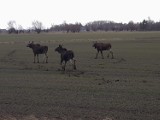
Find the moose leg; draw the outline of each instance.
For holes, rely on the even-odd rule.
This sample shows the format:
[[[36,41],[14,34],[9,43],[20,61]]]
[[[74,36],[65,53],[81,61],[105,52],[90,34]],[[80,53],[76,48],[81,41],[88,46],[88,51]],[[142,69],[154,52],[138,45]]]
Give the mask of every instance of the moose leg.
[[[39,63],[39,55],[37,53],[37,63]]]
[[[60,64],[61,66],[63,62],[63,59],[61,59]]]
[[[48,63],[48,55],[46,53],[46,63]]]
[[[101,55],[102,59],[104,59],[103,52],[101,50]]]

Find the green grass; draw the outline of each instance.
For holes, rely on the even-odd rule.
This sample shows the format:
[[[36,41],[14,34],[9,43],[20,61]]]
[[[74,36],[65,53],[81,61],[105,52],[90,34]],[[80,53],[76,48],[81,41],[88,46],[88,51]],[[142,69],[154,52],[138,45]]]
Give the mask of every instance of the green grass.
[[[0,37],[0,117],[5,118],[6,116],[10,116],[14,118],[21,119],[25,116],[33,115],[36,118],[42,118],[46,117],[49,118],[73,120],[77,119],[88,120],[101,120],[105,118],[110,118],[114,120],[158,120],[160,117],[160,79],[159,81],[160,75],[160,57],[159,53],[160,49],[160,32],[100,32],[94,33],[83,33],[73,34],[71,33],[67,34],[63,33],[47,34],[31,34],[13,35],[1,34]],[[71,49],[75,52],[77,67],[76,71],[72,70],[71,66],[68,64],[66,68],[66,72],[61,71],[59,63],[60,61],[60,55],[53,50],[60,44],[63,44],[66,48]],[[47,64],[42,63],[43,56],[40,56],[40,63],[33,64],[33,55],[32,50],[26,47],[26,46],[29,41],[34,41],[41,44],[49,46],[48,57],[49,55],[49,63]],[[111,42],[112,46],[112,50],[114,53],[115,59],[108,59],[105,51],[104,53],[105,59],[101,59],[100,54],[98,59],[94,59],[96,51],[92,46],[93,41]]]

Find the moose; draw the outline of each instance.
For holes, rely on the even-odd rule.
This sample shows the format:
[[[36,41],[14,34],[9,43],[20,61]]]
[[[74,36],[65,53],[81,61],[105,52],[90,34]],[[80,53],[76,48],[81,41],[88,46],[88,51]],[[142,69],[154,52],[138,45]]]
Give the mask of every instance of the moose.
[[[67,50],[67,49],[62,47],[62,45],[60,45],[54,50],[60,54],[61,58],[60,64],[62,65],[62,68],[65,72],[65,69],[67,61],[70,61],[72,64],[74,70],[76,70],[76,60],[74,58],[74,52],[71,50]],[[62,64],[64,60],[64,67]]]
[[[110,43],[107,43],[95,42],[93,45],[94,48],[98,50],[97,51],[95,59],[97,59],[99,52],[101,52],[101,56],[103,60],[104,59],[103,52],[104,50],[108,50],[109,52],[107,56],[109,59],[110,53],[112,56],[112,60],[114,58],[113,53],[111,49],[111,47],[112,47]]]
[[[44,61],[42,61],[48,63],[48,55],[47,54],[48,50],[48,46],[43,46],[39,44],[34,44],[33,40],[31,43],[30,41],[27,45],[27,47],[31,48],[33,50],[34,58],[34,62],[35,64],[35,59],[37,55],[37,63],[39,63],[39,54],[44,54],[45,56]]]

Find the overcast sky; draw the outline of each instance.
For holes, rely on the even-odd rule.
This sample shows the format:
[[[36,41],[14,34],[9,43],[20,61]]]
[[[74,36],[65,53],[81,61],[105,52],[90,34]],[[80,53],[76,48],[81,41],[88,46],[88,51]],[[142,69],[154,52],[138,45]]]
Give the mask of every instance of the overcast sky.
[[[6,28],[8,27],[8,23],[11,19],[12,20],[16,21],[17,26],[21,24],[23,28],[27,28],[32,26],[32,22],[36,20],[40,21],[46,27],[50,27],[52,23],[53,24],[60,24],[64,22],[71,23],[79,22],[83,24],[84,24],[91,21],[100,20],[109,20],[117,22],[128,23],[131,19],[135,22],[139,22],[143,20],[144,19],[148,19],[148,17],[155,21],[160,21],[160,7],[159,0],[0,0],[0,28]]]

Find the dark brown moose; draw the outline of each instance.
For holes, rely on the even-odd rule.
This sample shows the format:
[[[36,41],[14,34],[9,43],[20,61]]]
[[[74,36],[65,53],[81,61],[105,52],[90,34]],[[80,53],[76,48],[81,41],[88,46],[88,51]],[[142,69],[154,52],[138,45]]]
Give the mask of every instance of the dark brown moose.
[[[108,50],[109,52],[107,56],[109,59],[110,54],[113,56],[111,58],[113,59],[114,58],[113,53],[111,49],[112,47],[110,43],[105,43],[95,42],[93,45],[94,48],[98,50],[97,51],[95,59],[97,59],[99,52],[101,52],[101,56],[103,60],[104,59],[103,52],[104,50]]]
[[[60,63],[62,66],[62,68],[65,72],[65,69],[67,61],[70,61],[72,63],[73,67],[73,69],[76,69],[76,62],[75,64],[76,60],[74,58],[74,52],[71,50],[67,50],[67,49],[62,47],[62,45],[60,45],[54,50],[57,52],[61,55],[61,59]],[[64,60],[64,65],[62,65],[62,64]]]
[[[47,54],[48,50],[48,46],[43,46],[39,44],[34,44],[33,40],[31,43],[30,41],[27,45],[27,47],[31,48],[33,50],[34,58],[34,64],[35,62],[35,58],[37,55],[37,63],[39,63],[39,54],[44,54],[45,56],[44,61],[42,61],[48,63],[48,58]]]

